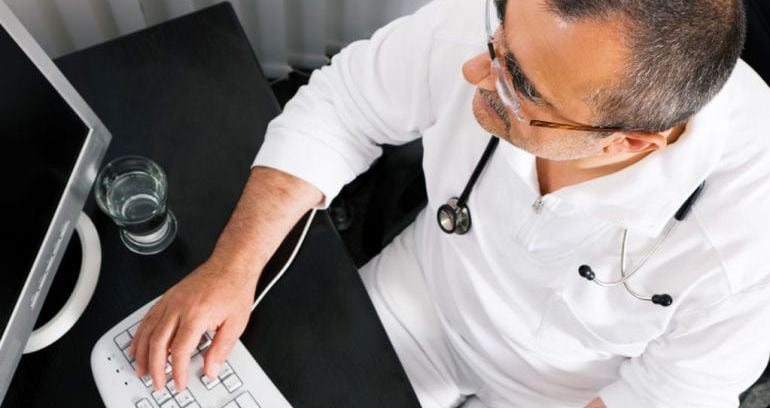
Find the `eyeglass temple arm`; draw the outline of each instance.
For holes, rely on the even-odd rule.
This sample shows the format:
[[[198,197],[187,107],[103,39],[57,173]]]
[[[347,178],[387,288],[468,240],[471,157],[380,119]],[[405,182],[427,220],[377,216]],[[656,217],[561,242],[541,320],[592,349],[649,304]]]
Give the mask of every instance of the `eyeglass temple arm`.
[[[530,120],[530,126],[558,129],[579,131],[594,132],[611,133],[621,131],[628,131],[630,130],[619,127],[597,127],[582,125],[574,125],[557,123],[545,121],[537,120]]]

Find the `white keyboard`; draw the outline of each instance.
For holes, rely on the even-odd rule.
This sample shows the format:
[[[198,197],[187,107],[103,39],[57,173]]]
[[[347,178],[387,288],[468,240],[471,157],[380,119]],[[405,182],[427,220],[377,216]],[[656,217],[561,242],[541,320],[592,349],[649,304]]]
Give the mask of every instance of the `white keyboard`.
[[[239,340],[236,344],[228,359],[224,364],[218,377],[210,381],[203,374],[203,357],[212,341],[209,332],[203,336],[190,362],[187,388],[180,392],[175,387],[171,375],[170,360],[166,367],[167,387],[158,391],[153,390],[150,376],[138,378],[135,373],[135,362],[133,357],[128,355],[128,350],[135,332],[142,318],[155,301],[153,301],[133,313],[110,330],[96,343],[91,355],[91,368],[98,390],[107,408],[291,408],[291,406]]]

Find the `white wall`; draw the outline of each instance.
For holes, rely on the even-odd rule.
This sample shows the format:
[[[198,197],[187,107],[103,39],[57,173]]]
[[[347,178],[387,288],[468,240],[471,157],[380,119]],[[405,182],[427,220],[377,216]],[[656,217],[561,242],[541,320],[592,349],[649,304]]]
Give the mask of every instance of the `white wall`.
[[[269,77],[280,77],[290,71],[290,66],[310,68],[326,63],[326,54],[334,52],[351,41],[370,36],[375,29],[397,17],[414,11],[430,0],[230,0],[251,44]],[[53,58],[141,29],[222,1],[217,0],[4,0],[45,50]]]

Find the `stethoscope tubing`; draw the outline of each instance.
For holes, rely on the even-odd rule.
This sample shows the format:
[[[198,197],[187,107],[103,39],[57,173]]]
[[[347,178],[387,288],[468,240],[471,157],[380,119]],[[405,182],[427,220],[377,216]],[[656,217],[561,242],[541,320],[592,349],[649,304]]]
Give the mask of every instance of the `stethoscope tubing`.
[[[663,243],[677,225],[687,217],[693,205],[699,197],[705,185],[705,180],[695,190],[680,207],[664,227],[654,243],[639,262],[635,264],[628,273],[626,269],[626,259],[628,232],[628,228],[624,228],[621,244],[620,269],[621,279],[605,281],[596,278],[596,274],[588,264],[581,265],[578,270],[580,276],[602,287],[611,287],[622,283],[627,291],[636,298],[664,306],[670,306],[673,301],[669,294],[654,294],[650,297],[645,297],[631,288],[628,281],[636,274],[661,247]],[[437,216],[439,227],[447,234],[466,234],[471,226],[470,210],[467,203],[474,186],[499,144],[499,137],[492,135],[462,192],[459,198],[450,198],[447,203],[441,206],[438,211]],[[463,228],[458,228],[459,224]]]
[[[467,201],[474,186],[480,175],[499,144],[500,139],[494,135],[491,136],[479,161],[475,167],[470,177],[470,178],[457,201],[457,206],[462,207],[467,206]]]

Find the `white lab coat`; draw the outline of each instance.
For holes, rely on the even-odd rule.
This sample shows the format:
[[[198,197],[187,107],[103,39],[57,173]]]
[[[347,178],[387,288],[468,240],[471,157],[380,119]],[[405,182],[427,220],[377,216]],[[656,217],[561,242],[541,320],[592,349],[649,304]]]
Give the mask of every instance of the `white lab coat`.
[[[489,138],[475,120],[470,105],[475,90],[461,75],[462,62],[485,50],[482,0],[439,0],[382,28],[369,40],[353,43],[313,76],[269,126],[265,141],[254,164],[282,169],[319,187],[329,202],[343,186],[365,170],[380,153],[379,143],[400,144],[422,137],[429,206],[401,238],[374,263],[419,273],[420,300],[406,308],[394,304],[377,306],[403,314],[395,322],[421,316],[414,308],[429,308],[449,354],[451,380],[460,394],[484,394],[489,406],[580,407],[598,395],[608,407],[737,407],[737,395],[754,382],[766,366],[770,347],[770,155],[770,89],[742,60],[721,92],[689,122],[678,142],[617,173],[564,188],[540,198],[534,156],[502,141],[470,196],[473,225],[467,236],[446,235],[436,226],[436,209],[462,191]],[[704,179],[707,185],[688,218],[675,229],[656,253],[629,283],[641,294],[669,293],[675,301],[668,309],[635,299],[621,286],[601,288],[577,276],[579,264],[590,264],[601,280],[618,279],[622,229],[629,228],[628,265],[637,263],[678,208]],[[403,303],[397,288],[380,287],[381,301]],[[411,380],[422,374],[405,364]],[[416,386],[418,394],[432,391]]]

